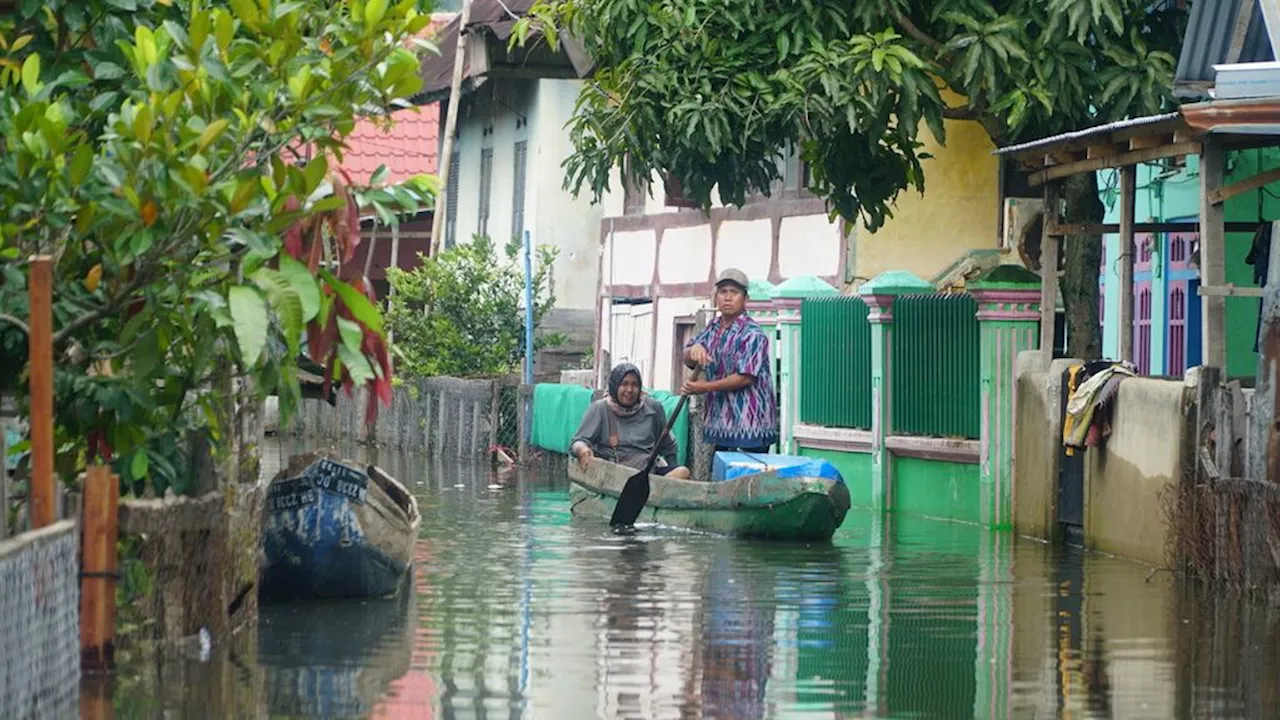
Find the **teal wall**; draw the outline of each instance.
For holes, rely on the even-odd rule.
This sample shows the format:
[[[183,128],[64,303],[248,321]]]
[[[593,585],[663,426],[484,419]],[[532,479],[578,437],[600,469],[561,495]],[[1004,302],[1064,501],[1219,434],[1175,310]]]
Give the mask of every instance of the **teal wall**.
[[[980,466],[975,463],[962,463],[894,456],[893,461],[893,508],[895,512],[906,513],[973,522],[981,522],[980,486]]]
[[[1162,164],[1138,165],[1135,216],[1137,222],[1191,219],[1199,216],[1199,157],[1188,156],[1185,168],[1170,173]],[[1257,298],[1228,297],[1226,301],[1227,315],[1227,373],[1234,378],[1256,374],[1256,354],[1253,349],[1258,313]],[[1118,357],[1119,339],[1118,317],[1119,249],[1118,235],[1106,235],[1104,280],[1106,284],[1103,355],[1110,358]],[[1227,222],[1254,222],[1280,219],[1280,182],[1256,191],[1247,192],[1227,201],[1225,211]],[[1280,148],[1267,148],[1234,152],[1229,157],[1224,182],[1235,182],[1280,165]],[[1252,233],[1228,233],[1226,247],[1226,282],[1253,287],[1253,268],[1243,262],[1250,249]],[[1099,183],[1106,208],[1106,223],[1119,222],[1118,171],[1099,171]],[[1152,345],[1154,354],[1164,349],[1162,323],[1153,323]],[[1162,316],[1161,305],[1153,300],[1153,319]],[[1162,361],[1152,363],[1153,372],[1164,366]]]
[[[975,463],[961,463],[906,457],[892,456],[893,498],[895,512],[980,523],[980,466]],[[798,454],[828,461],[840,472],[850,490],[852,506],[868,508],[874,506],[871,491],[871,454],[863,453],[800,448]]]

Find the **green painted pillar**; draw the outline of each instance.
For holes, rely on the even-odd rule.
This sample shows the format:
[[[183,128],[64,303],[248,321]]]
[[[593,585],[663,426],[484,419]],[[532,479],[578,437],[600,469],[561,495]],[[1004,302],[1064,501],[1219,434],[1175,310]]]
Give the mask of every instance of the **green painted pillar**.
[[[978,552],[980,561],[977,608],[977,646],[975,656],[975,670],[974,719],[995,720],[1009,717],[1012,703],[1013,673],[1014,607],[1014,590],[1016,578],[1013,571],[1014,537],[1010,532],[983,532],[980,536]]]
[[[859,287],[858,293],[869,307],[868,319],[871,326],[872,460],[871,494],[873,507],[883,511],[891,510],[893,506],[892,460],[884,442],[892,430],[892,355],[894,351],[892,306],[894,298],[899,295],[929,293],[935,290],[930,283],[907,271],[888,271],[878,275]]]
[[[801,376],[800,367],[802,327],[801,306],[805,298],[832,296],[839,294],[837,289],[815,276],[796,276],[774,287],[772,304],[775,308],[778,340],[776,357],[778,378],[779,436],[778,452],[784,454],[795,454],[798,449],[795,445],[793,428],[798,421]]]
[[[981,480],[980,515],[982,524],[992,528],[1012,528],[1014,493],[1014,438],[1016,418],[1016,386],[1015,365],[1018,352],[1038,348],[1040,284],[1038,276],[1019,266],[1001,265],[987,271],[968,284],[968,290],[977,302],[981,337]]]

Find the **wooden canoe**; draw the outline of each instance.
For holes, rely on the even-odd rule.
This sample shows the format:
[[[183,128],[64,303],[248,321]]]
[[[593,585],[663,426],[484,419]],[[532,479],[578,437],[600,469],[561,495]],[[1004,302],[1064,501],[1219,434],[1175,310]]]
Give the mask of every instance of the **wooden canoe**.
[[[777,470],[748,475],[721,482],[703,482],[650,475],[651,491],[645,507],[637,521],[682,527],[742,537],[789,541],[827,541],[843,521],[850,507],[850,494],[843,483],[823,478],[780,477]],[[571,459],[568,466],[571,509],[574,515],[608,519],[627,480],[637,470],[596,458],[585,472]]]
[[[416,499],[396,480],[374,465],[363,468],[351,462],[319,452],[292,456],[288,467],[280,472],[268,486],[263,537],[265,560],[262,572],[262,596],[271,597],[384,597],[393,595],[410,566],[420,521]]]

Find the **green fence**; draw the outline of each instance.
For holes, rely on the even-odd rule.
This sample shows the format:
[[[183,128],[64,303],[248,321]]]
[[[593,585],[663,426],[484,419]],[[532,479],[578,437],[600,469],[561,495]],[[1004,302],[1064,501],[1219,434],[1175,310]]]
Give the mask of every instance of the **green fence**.
[[[803,300],[801,312],[800,402],[799,417],[801,422],[830,427],[870,429],[871,425],[871,338],[867,304],[859,297],[830,297]]]
[[[910,295],[896,298],[893,307],[894,343],[891,362],[892,428],[894,432],[915,435],[979,438],[981,430],[980,389],[980,333],[974,298],[966,294]]]

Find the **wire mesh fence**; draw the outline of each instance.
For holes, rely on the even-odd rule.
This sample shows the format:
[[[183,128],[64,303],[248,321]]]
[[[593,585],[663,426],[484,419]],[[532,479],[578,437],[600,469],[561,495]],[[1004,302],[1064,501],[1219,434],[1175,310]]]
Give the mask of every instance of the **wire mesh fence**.
[[[68,520],[0,543],[0,717],[15,719],[77,717],[80,669],[78,604],[77,525]]]

